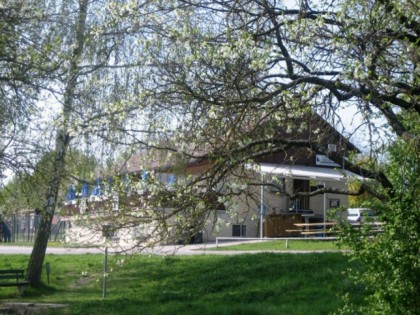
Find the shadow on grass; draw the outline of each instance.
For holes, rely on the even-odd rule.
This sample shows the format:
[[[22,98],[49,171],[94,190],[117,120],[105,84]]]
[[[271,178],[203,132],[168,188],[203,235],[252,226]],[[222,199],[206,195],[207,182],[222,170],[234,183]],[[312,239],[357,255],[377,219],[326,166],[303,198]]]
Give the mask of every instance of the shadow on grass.
[[[355,262],[349,262],[345,255],[337,253],[295,255],[266,253],[228,256],[211,255],[191,256],[149,256],[135,255],[123,260],[119,257],[110,259],[107,298],[102,300],[102,263],[100,255],[63,257],[49,257],[56,267],[52,284],[31,293],[28,297],[31,300],[69,304],[68,314],[269,314],[327,314],[336,310],[342,303],[339,296],[348,291],[352,293],[351,299],[356,303],[361,303],[363,298],[363,288],[354,288],[343,273],[348,267],[359,268]]]

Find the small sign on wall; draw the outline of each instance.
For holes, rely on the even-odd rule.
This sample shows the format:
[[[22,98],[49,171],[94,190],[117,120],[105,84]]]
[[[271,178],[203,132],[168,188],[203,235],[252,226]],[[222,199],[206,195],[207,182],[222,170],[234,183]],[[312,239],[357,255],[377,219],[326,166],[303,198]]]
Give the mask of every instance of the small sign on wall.
[[[338,208],[340,205],[340,200],[338,199],[331,199],[330,198],[329,203],[330,208]]]

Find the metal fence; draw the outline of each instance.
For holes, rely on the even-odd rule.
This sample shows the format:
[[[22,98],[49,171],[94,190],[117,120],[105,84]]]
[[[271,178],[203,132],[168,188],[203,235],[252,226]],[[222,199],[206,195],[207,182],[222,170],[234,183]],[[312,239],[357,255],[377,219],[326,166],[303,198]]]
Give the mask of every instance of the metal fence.
[[[316,237],[318,236],[307,237],[309,236],[306,236],[302,237],[265,237],[261,238],[259,237],[255,238],[251,237],[216,237],[216,248],[218,248],[221,242],[224,241],[235,242],[235,241],[239,242],[250,241],[261,241],[261,242],[265,241],[284,240],[285,242],[285,247],[288,248],[288,242],[290,241],[301,240],[309,241],[307,240],[314,241],[312,240],[322,241],[335,240],[339,239],[336,237],[326,236]]]
[[[13,214],[10,216],[2,216],[3,225],[0,232],[0,242],[34,242],[36,234],[38,230],[41,216],[34,213],[25,213],[21,214]],[[69,226],[69,222],[63,220],[58,216],[54,216],[51,228],[50,241],[59,241],[64,240],[66,230]]]

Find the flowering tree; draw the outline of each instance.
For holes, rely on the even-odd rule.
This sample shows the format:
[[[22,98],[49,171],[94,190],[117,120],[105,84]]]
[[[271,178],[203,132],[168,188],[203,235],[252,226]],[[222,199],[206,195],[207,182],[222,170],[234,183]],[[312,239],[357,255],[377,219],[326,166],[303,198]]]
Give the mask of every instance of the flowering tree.
[[[358,195],[366,191],[375,197],[385,221],[384,234],[377,237],[377,242],[363,244],[360,258],[367,264],[367,272],[363,275],[375,293],[374,303],[370,304],[371,312],[405,313],[414,314],[418,312],[418,285],[418,216],[412,212],[417,212],[416,184],[412,174],[417,174],[418,138],[418,128],[411,128],[407,121],[419,123],[419,6],[415,1],[372,0],[290,1],[172,1],[173,14],[168,16],[164,31],[158,39],[159,45],[150,45],[150,58],[156,66],[152,70],[156,79],[152,89],[156,98],[167,104],[177,119],[175,136],[177,145],[169,148],[194,159],[212,161],[212,167],[200,177],[213,188],[224,178],[236,172],[238,165],[293,148],[305,148],[326,155],[336,162],[366,179],[357,189],[339,192]],[[306,118],[309,113],[317,113],[338,128],[350,122],[353,128],[342,130],[350,139],[359,131],[364,132],[365,146],[362,150],[369,158],[355,159],[344,149],[335,153],[327,150],[325,129],[309,124]],[[387,146],[395,140],[399,149],[393,148],[388,157]],[[407,231],[404,237],[396,237],[399,229]],[[315,193],[334,192],[327,188],[319,190]],[[393,271],[392,277],[385,274],[386,268]],[[403,163],[399,171],[395,168],[398,163]],[[408,151],[404,158],[400,153]]]
[[[36,24],[38,16],[30,22],[24,13],[25,5],[16,1],[3,1],[0,7],[0,95],[0,178],[6,177],[3,173],[7,168],[17,172],[30,165],[30,151],[36,149],[36,143],[24,138],[28,129],[28,125],[31,119],[28,113],[34,110],[36,99],[39,95],[40,87],[43,83],[43,79],[50,69],[51,65],[47,59],[41,60],[40,56],[43,50],[37,37],[39,29]]]
[[[33,287],[40,286],[42,266],[50,232],[52,219],[59,201],[58,194],[63,178],[70,175],[66,173],[66,164],[68,152],[72,145],[88,150],[91,155],[101,155],[99,144],[90,146],[95,140],[101,139],[108,143],[124,143],[124,134],[120,132],[127,114],[142,110],[148,98],[140,93],[142,84],[141,65],[130,52],[134,34],[141,38],[150,21],[147,17],[147,7],[142,5],[135,6],[136,14],[144,17],[141,23],[135,26],[127,24],[126,13],[135,9],[131,3],[106,1],[91,2],[86,0],[74,1],[31,2],[22,3],[18,16],[37,28],[38,33],[34,34],[40,49],[33,51],[33,55],[40,59],[40,68],[50,70],[43,73],[43,85],[38,86],[40,98],[35,109],[38,114],[49,108],[45,133],[39,128],[35,137],[42,136],[38,143],[44,150],[53,152],[46,182],[45,202],[42,211],[42,217],[29,263],[27,277]],[[52,143],[45,141],[46,135],[54,139]],[[27,116],[32,118],[33,111],[26,111]],[[29,76],[27,80],[31,82],[34,78]],[[91,134],[96,137],[93,141]]]
[[[374,1],[334,1],[321,3],[299,0],[299,6],[291,6],[273,1],[223,1],[212,3],[204,1],[178,1],[172,23],[164,33],[168,35],[160,39],[161,45],[152,45],[166,49],[151,49],[151,59],[162,67],[153,69],[157,82],[153,88],[157,97],[168,103],[173,111],[180,114],[179,125],[180,133],[190,143],[202,143],[203,137],[211,151],[222,151],[236,158],[244,153],[243,160],[259,154],[270,154],[289,145],[310,147],[317,152],[325,154],[348,169],[366,177],[378,179],[392,193],[392,184],[380,170],[353,164],[341,154],[328,153],[319,136],[308,139],[273,136],[273,126],[281,126],[286,130],[310,128],[304,122],[296,129],[295,119],[309,112],[317,112],[338,127],[343,118],[340,113],[351,105],[361,118],[360,126],[353,129],[364,127],[369,139],[370,155],[392,136],[409,138],[413,136],[403,125],[397,111],[419,112],[416,75],[418,58],[418,26],[415,14],[416,5],[412,2]],[[412,6],[412,10],[406,10],[407,6]]]
[[[388,172],[370,161],[383,151],[384,145],[395,139],[407,143],[418,136],[417,130],[406,127],[403,112],[418,121],[419,107],[418,66],[419,42],[418,5],[411,0],[397,1],[346,0],[281,2],[252,0],[246,1],[149,1],[142,4],[130,1],[73,1],[61,0],[34,10],[44,17],[41,34],[54,66],[45,89],[56,102],[54,160],[46,198],[44,222],[36,241],[29,269],[29,277],[34,285],[38,284],[52,216],[57,204],[57,195],[64,168],[66,153],[72,143],[89,144],[97,156],[113,160],[117,150],[126,158],[140,149],[166,152],[172,168],[184,171],[182,166],[189,162],[207,162],[209,167],[194,178],[189,178],[169,189],[151,175],[147,189],[137,186],[135,198],[127,198],[126,209],[118,219],[118,227],[155,222],[169,233],[171,228],[196,229],[223,198],[241,194],[248,186],[262,184],[246,176],[248,171],[240,167],[254,161],[294,149],[301,155],[308,151],[326,155],[344,168],[374,181],[365,181],[355,190],[318,189],[315,193],[329,192],[358,195],[366,191],[383,201],[393,200],[401,194]],[[360,130],[367,136],[365,152],[372,157],[363,163],[353,158],[344,141],[335,152],[328,149],[329,124],[311,123],[321,117],[350,138]],[[169,213],[151,211],[157,207],[168,207],[174,210]],[[230,188],[223,185],[225,178],[237,178]],[[128,185],[122,180],[114,183],[124,192]],[[348,107],[354,117],[342,117]],[[352,131],[343,128],[353,122]],[[132,213],[133,201],[139,211]]]
[[[384,150],[386,144],[396,138],[409,139],[417,137],[416,133],[406,127],[399,112],[408,112],[418,119],[418,40],[417,5],[410,1],[343,1],[319,2],[313,1],[300,1],[282,4],[276,1],[168,1],[156,4],[155,28],[142,38],[134,37],[144,51],[139,60],[143,63],[146,80],[140,92],[151,101],[144,107],[148,117],[147,130],[139,128],[133,120],[127,119],[118,131],[123,131],[125,144],[135,147],[160,149],[169,153],[171,161],[178,159],[185,165],[189,161],[206,161],[211,166],[197,178],[170,191],[155,189],[150,207],[170,201],[175,214],[187,209],[202,209],[199,213],[206,214],[209,210],[195,194],[203,194],[199,187],[207,187],[207,192],[219,192],[226,178],[237,178],[239,182],[230,190],[224,185],[223,197],[240,194],[247,185],[260,184],[246,177],[246,171],[239,167],[253,161],[297,148],[298,154],[305,154],[306,150],[326,155],[342,167],[373,181],[364,181],[355,189],[338,190],[331,188],[320,188],[315,193],[336,193],[359,195],[367,191],[381,201],[395,197],[396,190],[391,180],[378,163],[372,163]],[[330,130],[326,124],[313,122],[319,115],[350,138],[361,129],[366,137],[364,152],[371,158],[355,159],[343,141],[336,152],[328,149]],[[129,26],[138,26],[142,21],[142,16],[137,13],[138,7],[127,4],[123,11]],[[146,140],[139,136],[142,132],[154,135]],[[348,116],[348,107],[353,117],[343,117],[343,113]]]

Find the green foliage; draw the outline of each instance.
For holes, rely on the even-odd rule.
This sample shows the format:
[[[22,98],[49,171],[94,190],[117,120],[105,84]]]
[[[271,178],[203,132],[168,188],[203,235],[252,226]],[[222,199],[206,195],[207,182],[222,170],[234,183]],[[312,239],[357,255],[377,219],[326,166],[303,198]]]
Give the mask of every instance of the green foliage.
[[[54,154],[50,152],[44,155],[42,159],[37,164],[31,174],[24,174],[16,177],[1,190],[0,208],[4,212],[13,212],[28,209],[43,208],[45,201],[45,197],[47,189],[47,184],[51,178],[52,166]],[[96,163],[94,158],[85,155],[79,151],[75,150],[66,157],[66,165],[65,176],[63,180],[59,194],[59,199],[64,200],[70,184],[76,183],[75,188],[80,192],[84,180],[91,182],[95,181],[94,174]]]
[[[420,204],[419,199],[420,191],[419,164],[420,166],[419,138],[405,140],[400,140],[392,145],[389,151],[389,160],[386,167],[386,171],[395,189],[393,196],[388,202],[382,204],[382,218],[385,223],[382,233],[373,237],[361,237],[355,232],[350,231],[345,240],[354,250],[354,257],[362,262],[366,268],[359,272],[352,273],[356,282],[366,285],[373,293],[366,298],[366,304],[360,307],[349,307],[352,312],[355,308],[363,314],[420,314],[420,303],[418,299],[420,292],[419,286],[420,280],[420,257],[419,253],[420,243],[419,239],[420,229]]]

